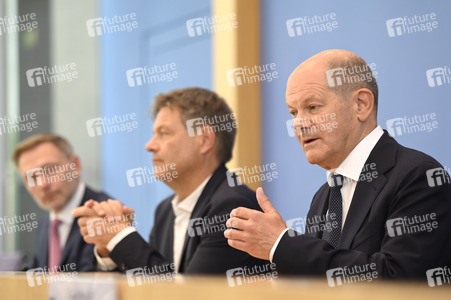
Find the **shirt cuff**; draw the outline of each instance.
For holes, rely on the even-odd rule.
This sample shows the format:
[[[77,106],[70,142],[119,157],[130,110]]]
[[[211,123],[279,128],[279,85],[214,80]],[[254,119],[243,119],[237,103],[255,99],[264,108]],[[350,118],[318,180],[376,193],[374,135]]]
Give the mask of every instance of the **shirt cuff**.
[[[106,246],[109,251],[112,252],[116,245],[120,242],[127,236],[132,233],[137,231],[135,227],[129,226],[121,231],[112,238]]]
[[[97,246],[95,246],[94,249],[94,253],[97,263],[97,268],[102,271],[110,271],[115,269],[116,267],[116,265],[112,259],[108,257],[100,257],[97,252]]]
[[[100,257],[97,252],[97,248],[95,245],[94,250],[94,254],[97,262],[97,266],[99,270],[104,271],[109,271],[114,270],[117,266],[114,262],[110,257]],[[116,236],[113,237],[107,245],[107,249],[111,252],[117,244],[130,234],[137,231],[134,227],[128,227],[123,230],[119,232]]]
[[[273,260],[273,256],[278,245],[281,239],[285,233],[289,228],[286,228],[284,231],[283,230],[274,244],[270,252],[270,261],[272,264]]]

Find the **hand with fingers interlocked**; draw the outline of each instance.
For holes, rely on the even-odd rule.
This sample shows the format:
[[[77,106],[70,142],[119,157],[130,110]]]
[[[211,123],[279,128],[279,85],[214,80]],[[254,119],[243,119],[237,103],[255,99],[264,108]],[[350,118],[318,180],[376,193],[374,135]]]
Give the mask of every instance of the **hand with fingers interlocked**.
[[[97,247],[97,252],[101,257],[105,257],[109,256],[109,251],[107,248],[108,243],[120,232],[126,228],[133,225],[134,217],[134,210],[122,204],[120,201],[110,199],[107,201],[99,202],[92,200],[87,201],[84,205],[77,208],[72,212],[73,216],[77,218],[78,216],[78,224],[80,228],[81,235],[86,243],[93,244]]]

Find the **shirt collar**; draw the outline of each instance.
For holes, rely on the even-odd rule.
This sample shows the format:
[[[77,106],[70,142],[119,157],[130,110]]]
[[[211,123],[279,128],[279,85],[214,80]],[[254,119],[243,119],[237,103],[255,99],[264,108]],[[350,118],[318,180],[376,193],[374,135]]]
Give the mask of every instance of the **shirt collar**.
[[[61,211],[57,214],[51,211],[50,214],[50,219],[51,223],[55,218],[57,218],[65,224],[70,224],[72,223],[74,218],[72,215],[72,211],[81,204],[82,198],[85,192],[86,188],[85,184],[81,181],[72,196]]]
[[[177,216],[181,211],[186,212],[191,214],[200,196],[206,185],[212,176],[212,174],[211,174],[189,195],[184,199],[181,201],[177,195],[175,195],[171,202],[175,216]]]
[[[333,179],[331,178],[332,174],[339,174],[345,177],[353,180],[358,181],[362,170],[371,152],[383,134],[384,132],[379,125],[369,134],[357,145],[340,165],[339,167],[334,170],[327,171],[327,180],[329,184],[332,184]]]

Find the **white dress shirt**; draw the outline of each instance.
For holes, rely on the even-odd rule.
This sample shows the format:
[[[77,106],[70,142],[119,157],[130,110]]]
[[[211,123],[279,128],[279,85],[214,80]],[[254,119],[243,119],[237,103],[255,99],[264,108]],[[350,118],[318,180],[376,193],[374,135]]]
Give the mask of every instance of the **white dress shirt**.
[[[174,224],[174,230],[173,253],[175,269],[177,273],[178,271],[184,244],[190,218],[193,210],[199,198],[212,175],[209,175],[191,194],[181,201],[176,194],[171,202],[175,217]],[[107,245],[107,249],[111,252],[120,241],[130,234],[137,231],[134,227],[127,227],[116,235]],[[102,258],[97,254],[97,250],[95,247],[94,252],[96,257],[99,270],[108,271],[115,269],[116,265],[110,257]]]
[[[383,134],[382,127],[378,126],[357,145],[340,165],[334,170],[327,171],[327,180],[330,187],[333,182],[332,175],[340,174],[344,177],[343,181],[343,185],[341,189],[343,210],[342,217],[342,230],[344,225],[359,178],[363,168],[371,152]],[[279,236],[272,248],[270,254],[270,260],[272,263],[273,256],[280,241],[283,236],[288,229],[287,227]]]
[[[62,210],[56,214],[52,211],[49,214],[50,225],[56,218],[62,222],[58,227],[58,231],[61,249],[63,250],[71,230],[74,219],[72,215],[72,211],[80,205],[84,194],[86,189],[85,183],[80,182],[74,193]]]

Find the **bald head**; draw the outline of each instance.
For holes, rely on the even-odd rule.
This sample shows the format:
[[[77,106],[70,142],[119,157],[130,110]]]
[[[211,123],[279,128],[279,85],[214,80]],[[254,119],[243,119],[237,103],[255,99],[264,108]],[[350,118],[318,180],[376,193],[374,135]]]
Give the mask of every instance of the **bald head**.
[[[290,76],[287,86],[287,93],[291,92],[296,89],[296,81],[310,78],[321,82],[332,91],[345,98],[351,93],[359,89],[364,88],[368,89],[374,95],[374,114],[377,115],[378,97],[378,86],[375,78],[369,66],[364,59],[352,52],[346,50],[336,49],[322,51],[306,60],[297,67]]]
[[[349,51],[345,50],[337,49],[327,50],[319,53],[309,58],[303,62],[294,70],[293,74],[294,74],[303,70],[307,70],[309,68],[313,68],[319,72],[325,72],[329,67],[329,66],[334,60],[347,58],[348,59],[352,57],[358,57],[357,55]]]

